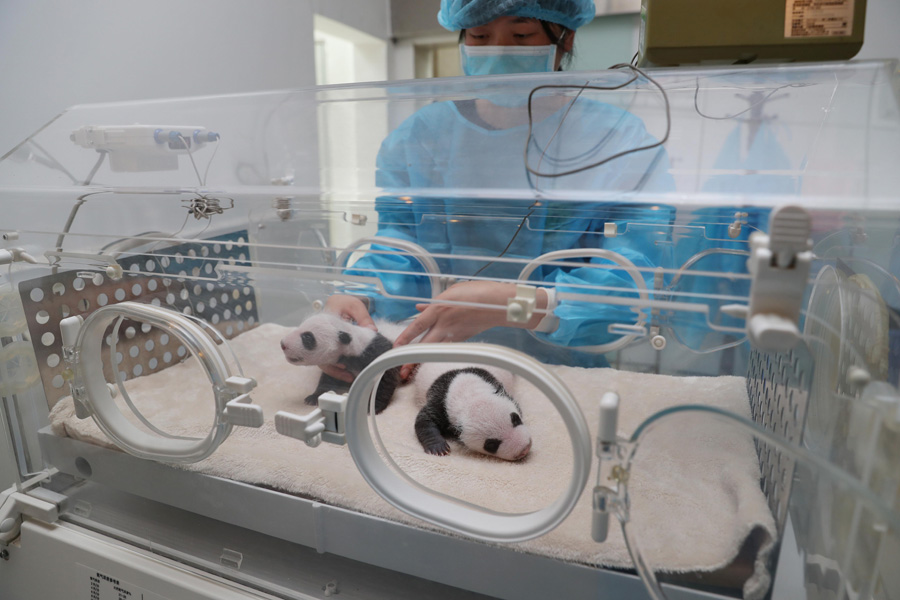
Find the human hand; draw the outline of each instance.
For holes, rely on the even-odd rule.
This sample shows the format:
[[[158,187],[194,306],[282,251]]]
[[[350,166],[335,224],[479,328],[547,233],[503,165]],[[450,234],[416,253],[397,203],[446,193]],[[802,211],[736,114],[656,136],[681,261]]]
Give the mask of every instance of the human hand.
[[[336,294],[331,296],[327,299],[323,311],[339,315],[343,320],[353,321],[358,325],[374,330],[378,329],[369,313],[366,305],[360,297],[350,295]]]
[[[338,363],[337,364],[325,365],[319,365],[320,370],[322,371],[327,375],[335,379],[349,383],[352,383],[355,378],[353,374],[347,370],[345,365]]]
[[[535,328],[544,315],[536,312],[526,324],[507,321],[507,300],[515,296],[516,290],[515,284],[486,281],[465,281],[453,285],[435,298],[432,303],[415,305],[420,313],[395,340],[394,347],[408,344],[421,335],[419,342],[456,342],[463,341],[488,329],[498,326],[509,326],[523,328]],[[401,380],[407,380],[415,365],[407,364],[402,366],[400,373]],[[546,308],[547,302],[546,292],[538,291],[538,309]]]
[[[343,320],[354,321],[359,325],[373,330],[377,330],[365,304],[358,296],[336,294],[327,298],[323,311],[339,315]],[[345,365],[338,363],[327,365],[318,366],[325,374],[338,380],[350,383],[354,380],[354,375],[346,369]]]

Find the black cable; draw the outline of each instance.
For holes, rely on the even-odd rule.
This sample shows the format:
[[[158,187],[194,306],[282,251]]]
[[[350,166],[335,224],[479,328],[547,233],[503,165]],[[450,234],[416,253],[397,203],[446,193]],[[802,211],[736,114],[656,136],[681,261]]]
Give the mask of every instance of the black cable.
[[[107,154],[107,150],[98,150],[99,156],[97,161],[88,175],[84,182],[79,185],[83,186],[88,186],[91,182],[103,163],[105,159]]]
[[[480,268],[472,275],[473,277],[478,275],[485,269],[495,263],[497,258],[502,258],[511,247],[527,220],[533,213],[536,208],[540,205],[540,200],[536,200],[529,208],[526,214],[519,223],[514,234],[510,239],[505,248],[489,262],[484,265]]]
[[[555,178],[579,173],[602,165],[632,153],[651,149],[662,146],[668,139],[671,129],[671,115],[668,97],[663,87],[656,81],[640,69],[628,64],[621,63],[611,67],[611,69],[627,68],[633,71],[634,75],[625,82],[616,86],[566,85],[544,85],[535,87],[529,94],[527,107],[528,113],[528,133],[525,144],[524,155],[525,168],[529,173],[539,177]],[[640,75],[659,89],[663,97],[666,113],[666,130],[664,136],[657,142],[643,146],[622,151],[598,161],[577,168],[555,173],[542,173],[530,167],[529,162],[529,150],[533,136],[533,110],[532,106],[534,94],[543,89],[578,89],[579,93],[573,99],[570,104],[573,104],[584,90],[592,90],[609,91],[623,88],[637,80]]]
[[[615,159],[629,154],[662,146],[668,139],[671,128],[671,114],[667,95],[663,87],[640,69],[632,65],[621,63],[611,67],[611,69],[627,68],[633,70],[633,76],[623,83],[613,86],[591,86],[586,83],[580,86],[574,85],[544,85],[535,87],[529,94],[527,107],[528,117],[528,133],[525,144],[524,157],[526,172],[526,176],[531,187],[537,189],[530,179],[532,174],[538,177],[559,177],[577,173],[603,165]],[[666,111],[666,132],[662,139],[655,143],[645,146],[626,150],[585,166],[557,173],[545,174],[538,171],[541,163],[545,157],[550,144],[560,130],[575,102],[586,89],[606,91],[620,89],[629,85],[638,79],[639,75],[645,78],[659,89],[663,97]],[[529,149],[533,141],[537,146],[533,136],[533,98],[535,93],[543,89],[578,89],[578,92],[570,102],[557,127],[544,149],[538,162],[538,169],[532,169],[528,163]],[[531,205],[504,249],[489,262],[478,269],[472,276],[476,276],[493,264],[507,253],[529,218],[540,204],[540,198]]]

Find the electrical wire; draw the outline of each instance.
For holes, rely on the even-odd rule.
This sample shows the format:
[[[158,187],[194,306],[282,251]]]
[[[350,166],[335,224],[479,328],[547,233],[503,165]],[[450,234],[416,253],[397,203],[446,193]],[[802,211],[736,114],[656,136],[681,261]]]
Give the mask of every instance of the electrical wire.
[[[528,113],[528,132],[525,144],[524,155],[525,168],[529,173],[538,177],[556,178],[574,174],[589,170],[630,154],[659,147],[665,144],[670,134],[671,128],[671,112],[667,94],[662,86],[642,70],[629,64],[622,63],[611,66],[611,69],[627,68],[633,70],[633,76],[621,84],[611,86],[571,85],[544,85],[535,87],[529,94],[527,107]],[[640,76],[658,88],[664,101],[666,116],[666,128],[665,133],[661,139],[655,143],[621,151],[598,161],[576,168],[554,173],[543,173],[529,166],[529,150],[533,136],[533,100],[534,94],[543,89],[576,89],[580,91],[571,102],[573,104],[584,90],[594,90],[607,91],[620,89],[627,86],[636,81]]]
[[[494,259],[503,257],[509,250],[526,222],[540,204],[540,199],[534,201],[528,209],[525,215],[519,223],[513,235],[505,247]],[[561,129],[569,113],[574,105],[574,102],[583,90],[580,90],[576,96],[568,105],[565,112],[561,118],[559,123],[547,143],[538,162],[538,168],[539,170],[549,147]],[[486,268],[495,263],[495,259],[480,267],[472,276],[477,276]],[[530,186],[534,188],[539,193],[537,186],[531,183],[531,174],[526,170],[526,176]],[[531,113],[529,109],[529,122],[531,118]],[[529,96],[529,103],[530,105],[531,96]]]
[[[516,230],[504,249],[489,262],[480,267],[472,276],[473,277],[477,276],[488,267],[495,264],[497,258],[501,258],[508,252],[527,220],[533,213],[540,204],[540,200],[536,200],[529,208],[526,214],[519,223]]]
[[[103,163],[107,155],[107,151],[103,150],[97,150],[100,156],[85,180],[79,185],[84,186],[88,186],[91,182]]]
[[[189,141],[180,133],[176,136],[181,140],[186,150],[198,180],[200,186],[205,186],[208,173],[219,147],[219,140],[217,136],[215,140],[215,147],[204,171],[204,175],[201,177],[195,161],[193,157],[193,152]]]
[[[531,187],[540,195],[540,189],[531,181],[531,176],[539,177],[560,177],[585,171],[602,165],[629,154],[662,146],[668,139],[671,128],[671,113],[667,94],[662,86],[640,69],[630,64],[621,63],[612,66],[610,69],[626,68],[632,70],[632,76],[625,82],[611,86],[591,86],[588,81],[581,85],[544,85],[533,88],[529,94],[527,106],[528,118],[528,132],[525,143],[524,158],[527,179]],[[584,166],[555,173],[541,173],[540,169],[552,142],[558,134],[577,100],[586,89],[607,91],[621,89],[635,82],[639,77],[643,77],[659,89],[663,97],[666,111],[666,130],[663,138],[656,143],[619,152],[603,159]],[[550,139],[544,146],[536,168],[531,168],[529,164],[529,149],[533,143],[540,148],[533,136],[534,121],[533,108],[533,100],[535,93],[543,89],[578,89],[577,93],[569,103]],[[541,204],[540,198],[530,206],[504,249],[489,262],[480,267],[472,276],[478,275],[507,253],[518,236],[528,219]],[[564,162],[557,159],[556,162]]]
[[[210,158],[204,171],[204,175],[203,176],[201,185],[205,186],[206,184],[208,174],[209,170],[218,150],[219,146],[219,141],[218,136],[215,140],[215,146],[212,154]]]
[[[763,104],[772,96],[777,92],[783,89],[791,87],[806,87],[813,84],[788,84],[780,86],[770,91],[766,96],[739,112],[732,115],[724,116],[715,116],[704,114],[700,109],[698,103],[698,98],[700,86],[698,77],[695,88],[693,102],[695,111],[702,117],[713,120],[730,120],[742,115]]]
[[[203,178],[201,177],[195,161],[193,155],[191,148],[190,143],[181,133],[177,133],[177,138],[182,141],[183,145],[186,150],[193,168],[198,179],[199,186],[203,186],[204,184]]]

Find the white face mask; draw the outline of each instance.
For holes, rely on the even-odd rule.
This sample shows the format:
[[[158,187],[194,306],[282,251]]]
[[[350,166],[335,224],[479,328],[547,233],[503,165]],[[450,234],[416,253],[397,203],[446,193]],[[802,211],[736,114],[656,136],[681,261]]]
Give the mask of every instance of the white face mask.
[[[471,46],[460,44],[460,54],[462,70],[467,75],[505,74],[539,72],[549,72],[554,70],[557,49],[557,45],[535,46],[498,46],[494,45],[480,46]]]

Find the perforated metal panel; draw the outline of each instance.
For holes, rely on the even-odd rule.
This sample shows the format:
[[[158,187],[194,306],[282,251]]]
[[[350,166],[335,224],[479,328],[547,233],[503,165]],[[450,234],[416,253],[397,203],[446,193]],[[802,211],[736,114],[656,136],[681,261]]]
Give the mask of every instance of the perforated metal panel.
[[[751,352],[747,380],[747,388],[753,420],[764,428],[781,436],[791,443],[800,444],[809,397],[810,382],[812,378],[813,364],[809,355],[801,346],[788,353],[763,353],[756,350]],[[762,487],[770,508],[775,516],[779,534],[783,531],[793,479],[794,461],[763,442],[757,441],[757,450],[762,477]]]
[[[68,374],[62,356],[59,324],[62,319],[74,315],[86,316],[99,307],[126,301],[144,302],[198,317],[217,329],[227,339],[257,325],[258,321],[255,293],[244,277],[232,274],[220,277],[216,270],[217,264],[249,265],[246,231],[154,250],[152,254],[137,254],[118,259],[125,273],[120,280],[111,280],[102,270],[73,270],[22,282],[19,289],[46,397],[51,407],[60,399],[69,395]],[[120,326],[116,363],[120,376],[124,380],[159,371],[186,358],[189,352],[175,337],[144,324],[126,321]],[[112,340],[110,327],[103,344],[104,374],[111,381],[114,375],[109,357]]]

